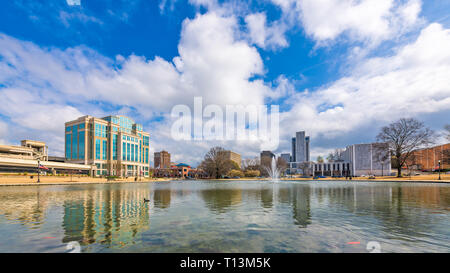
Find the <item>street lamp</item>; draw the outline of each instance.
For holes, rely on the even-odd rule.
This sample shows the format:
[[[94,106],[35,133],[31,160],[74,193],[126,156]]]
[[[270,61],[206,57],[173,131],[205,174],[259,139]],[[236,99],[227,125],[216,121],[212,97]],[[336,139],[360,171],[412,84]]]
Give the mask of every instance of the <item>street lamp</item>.
[[[441,174],[440,169],[441,171],[441,160],[438,160],[438,165],[439,171],[438,169],[439,175],[438,181],[439,180],[441,180]]]
[[[37,159],[38,163],[38,167],[37,169],[38,175],[38,179],[37,183],[40,183],[40,158]]]

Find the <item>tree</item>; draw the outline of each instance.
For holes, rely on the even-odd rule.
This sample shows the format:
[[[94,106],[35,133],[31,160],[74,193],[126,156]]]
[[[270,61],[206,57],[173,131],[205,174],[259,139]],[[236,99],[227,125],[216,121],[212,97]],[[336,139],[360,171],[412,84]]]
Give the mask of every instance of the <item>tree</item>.
[[[283,158],[279,157],[278,156],[276,164],[277,168],[280,172],[280,173],[284,173],[288,167],[288,164]]]
[[[445,131],[445,133],[444,133],[446,138],[450,141],[450,124],[449,124],[444,127]]]
[[[256,177],[260,176],[260,171],[258,170],[246,170],[245,172],[245,176],[248,177]]]
[[[378,140],[389,144],[389,148],[392,154],[394,165],[398,168],[397,177],[401,177],[401,171],[407,160],[411,158],[415,150],[431,143],[434,134],[433,131],[425,127],[423,123],[413,118],[401,118],[401,119],[387,126],[383,127],[377,137]]]
[[[298,168],[302,170],[302,174],[306,176],[312,175],[311,174],[311,163],[309,162],[301,162],[303,163],[299,163]]]
[[[389,160],[390,156],[389,145],[388,143],[375,143],[372,145],[373,151],[372,149],[373,155],[374,157],[377,162],[380,162],[382,173],[381,175],[384,176],[384,167]]]
[[[244,159],[242,163],[242,166],[243,170],[247,171],[248,170],[256,170],[260,171],[261,167],[260,165],[260,161],[259,157],[255,157],[255,158]]]
[[[329,154],[327,158],[326,158],[328,162],[340,162],[344,161],[344,150],[342,149],[335,149],[335,151]]]
[[[228,176],[233,177],[244,177],[244,173],[241,170],[233,169],[228,172]]]
[[[201,169],[207,173],[209,177],[213,177],[218,179],[227,174],[234,166],[233,162],[226,157],[225,150],[221,147],[212,147],[205,156],[204,159],[200,165]]]
[[[322,156],[318,156],[317,158],[317,162],[320,163],[324,163],[324,160]]]

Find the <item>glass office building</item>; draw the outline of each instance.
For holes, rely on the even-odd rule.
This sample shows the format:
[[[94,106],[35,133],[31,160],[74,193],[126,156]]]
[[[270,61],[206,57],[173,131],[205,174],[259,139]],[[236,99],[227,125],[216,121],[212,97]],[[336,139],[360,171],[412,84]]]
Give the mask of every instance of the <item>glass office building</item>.
[[[94,165],[97,166],[96,175],[121,176],[121,177],[132,176],[142,176],[147,177],[149,174],[149,133],[143,131],[142,125],[136,123],[128,117],[118,115],[101,118],[97,118],[90,116],[84,116],[72,121],[65,122],[65,156],[66,162]]]

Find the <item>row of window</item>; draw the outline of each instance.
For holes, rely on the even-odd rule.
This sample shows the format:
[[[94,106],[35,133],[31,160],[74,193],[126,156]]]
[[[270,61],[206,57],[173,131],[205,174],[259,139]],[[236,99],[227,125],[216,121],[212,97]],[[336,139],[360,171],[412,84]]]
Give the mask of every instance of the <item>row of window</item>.
[[[66,132],[73,132],[70,134],[66,134],[65,139],[65,156],[67,159],[71,159],[76,160],[81,159],[81,160],[85,159],[85,131],[83,131],[78,132],[79,128],[81,130],[83,130],[85,127],[84,123],[79,125],[70,126],[66,127]]]

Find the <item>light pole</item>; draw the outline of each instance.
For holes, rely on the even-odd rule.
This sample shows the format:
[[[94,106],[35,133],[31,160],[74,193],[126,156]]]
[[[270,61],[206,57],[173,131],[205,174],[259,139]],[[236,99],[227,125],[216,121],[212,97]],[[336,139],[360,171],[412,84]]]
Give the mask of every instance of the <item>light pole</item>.
[[[38,167],[37,169],[38,175],[38,179],[37,183],[40,183],[40,158],[37,159],[38,163]]]
[[[439,175],[438,181],[439,180],[441,180],[441,171],[440,173],[441,165],[441,160],[438,160],[438,165],[439,171],[438,169]]]

